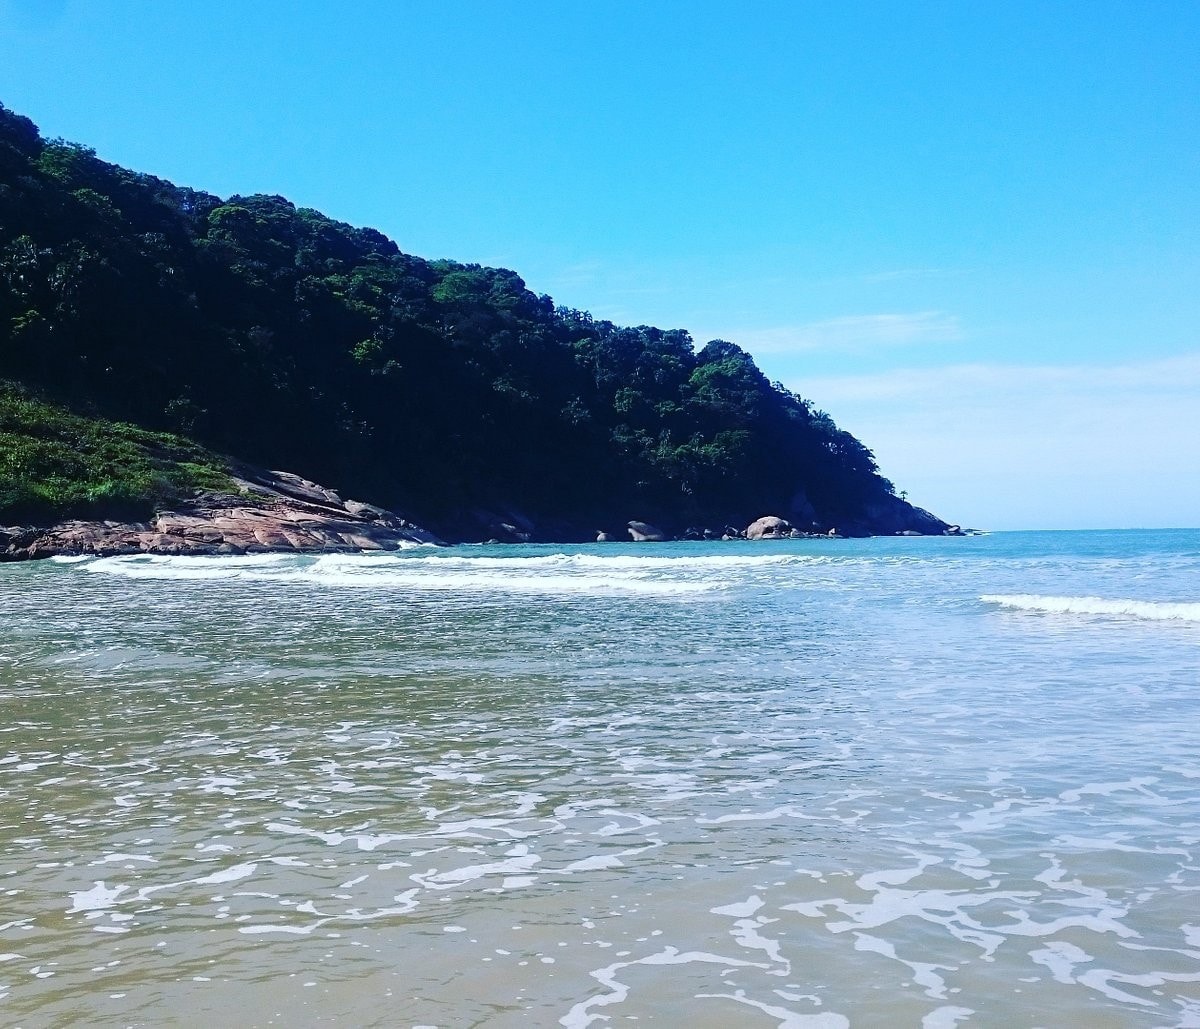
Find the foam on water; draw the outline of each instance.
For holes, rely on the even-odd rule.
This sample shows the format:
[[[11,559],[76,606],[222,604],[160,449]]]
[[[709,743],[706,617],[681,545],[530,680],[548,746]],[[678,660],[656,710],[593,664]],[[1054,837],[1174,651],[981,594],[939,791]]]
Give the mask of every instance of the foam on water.
[[[96,559],[85,566],[91,572],[134,579],[220,582],[231,581],[441,592],[498,591],[517,593],[626,593],[668,596],[698,594],[725,588],[724,580],[715,576],[686,577],[686,573],[724,568],[724,564],[690,560],[589,559],[582,555],[557,555],[545,558],[427,557],[364,554],[360,555],[328,555],[315,558],[278,555],[215,558],[209,557],[135,556]],[[755,567],[776,562],[736,561],[730,567]]]
[[[1016,610],[1054,614],[1084,615],[1159,621],[1179,621],[1200,623],[1200,602],[1171,602],[1125,599],[1109,599],[1093,596],[1052,596],[1029,594],[1011,595],[983,595],[980,600]]]
[[[978,597],[1127,597],[1149,605],[1193,595],[1197,549],[1137,538],[1141,556],[1124,555],[1121,539],[1072,540],[983,539],[842,541],[835,545],[747,545],[420,551],[403,554],[101,559],[0,570],[0,811],[0,1023],[163,1023],[195,1010],[217,1024],[609,1025],[637,1021],[717,1029],[739,1024],[827,1029],[852,1025],[1200,1025],[1200,805],[1194,727],[1200,720],[1194,632],[1152,617],[1114,633],[1111,616],[1003,615]],[[672,592],[705,599],[688,607],[642,601]]]

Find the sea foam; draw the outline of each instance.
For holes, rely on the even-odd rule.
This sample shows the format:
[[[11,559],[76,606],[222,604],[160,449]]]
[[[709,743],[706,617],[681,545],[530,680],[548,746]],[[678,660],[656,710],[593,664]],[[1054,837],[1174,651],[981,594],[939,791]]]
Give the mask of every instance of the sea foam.
[[[534,557],[475,557],[390,554],[262,555],[239,557],[185,557],[154,555],[102,558],[84,565],[89,572],[148,580],[232,581],[426,591],[498,591],[518,593],[623,593],[659,595],[693,594],[722,590],[728,586],[727,572],[794,560],[786,557],[676,558],[602,557],[560,554]]]
[[[1149,620],[1175,620],[1200,623],[1200,602],[1169,602],[1126,599],[1108,599],[1092,596],[1053,596],[1029,594],[1010,595],[983,595],[980,600],[1011,609],[1055,614],[1088,615]]]

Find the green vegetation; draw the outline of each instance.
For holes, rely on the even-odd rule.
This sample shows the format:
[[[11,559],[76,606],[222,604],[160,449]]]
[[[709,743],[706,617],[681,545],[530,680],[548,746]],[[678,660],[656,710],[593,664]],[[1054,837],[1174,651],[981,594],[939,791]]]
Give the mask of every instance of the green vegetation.
[[[0,381],[0,524],[8,522],[46,523],[65,516],[144,519],[157,509],[204,490],[236,491],[223,460],[183,439],[101,419],[81,417],[31,397],[14,384]]]
[[[251,462],[288,470],[436,523],[472,506],[509,505],[549,524],[595,527],[637,516],[671,525],[744,523],[767,511],[841,525],[868,522],[870,505],[900,503],[865,447],[807,401],[766,380],[748,353],[720,340],[696,350],[685,331],[615,326],[532,293],[513,271],[412,257],[375,230],[351,227],[275,196],[216,197],[106,163],[84,146],[42,139],[33,123],[0,107],[0,374],[81,415],[107,418],[87,451],[76,449],[82,427],[40,438],[29,429],[8,429],[0,462],[9,499],[0,499],[0,522],[23,511],[83,514],[152,504],[204,478],[185,463],[212,471],[211,458],[188,457],[180,435]],[[151,438],[115,421],[177,436]]]

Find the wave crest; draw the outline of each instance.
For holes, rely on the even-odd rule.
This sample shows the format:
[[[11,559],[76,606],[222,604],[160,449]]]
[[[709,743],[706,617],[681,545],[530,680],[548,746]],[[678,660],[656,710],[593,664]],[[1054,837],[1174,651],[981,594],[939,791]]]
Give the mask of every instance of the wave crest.
[[[287,583],[347,587],[397,588],[419,591],[495,591],[525,593],[627,593],[651,595],[693,595],[727,588],[727,575],[713,574],[730,568],[729,559],[598,558],[587,555],[559,555],[506,558],[421,555],[405,554],[262,555],[226,557],[140,555],[95,559],[84,566],[91,572],[134,579]],[[777,559],[766,557],[732,558],[733,568],[776,563]]]
[[[1171,620],[1200,623],[1200,602],[1170,602],[1127,599],[1109,599],[1092,596],[1053,596],[1029,594],[1010,595],[985,595],[980,598],[983,602],[996,604],[1011,609],[1056,614],[1090,615],[1160,621]]]

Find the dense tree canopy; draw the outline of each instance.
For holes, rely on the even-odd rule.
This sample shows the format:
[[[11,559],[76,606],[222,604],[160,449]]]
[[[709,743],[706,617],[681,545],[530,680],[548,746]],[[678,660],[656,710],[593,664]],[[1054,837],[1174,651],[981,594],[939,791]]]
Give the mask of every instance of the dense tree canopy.
[[[686,331],[613,325],[534,294],[514,271],[409,256],[379,232],[340,223],[274,195],[216,197],[105,163],[83,145],[43,140],[31,121],[0,107],[0,376],[81,413],[173,433],[246,460],[299,472],[355,495],[436,518],[472,505],[509,504],[540,518],[596,522],[640,516],[678,524],[744,522],[767,511],[812,511],[823,522],[855,520],[869,503],[894,497],[868,450],[805,400],[766,380],[750,356],[732,343],[714,340],[697,351]]]

